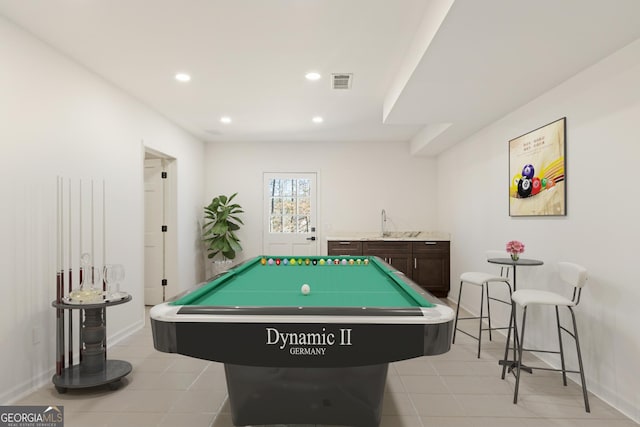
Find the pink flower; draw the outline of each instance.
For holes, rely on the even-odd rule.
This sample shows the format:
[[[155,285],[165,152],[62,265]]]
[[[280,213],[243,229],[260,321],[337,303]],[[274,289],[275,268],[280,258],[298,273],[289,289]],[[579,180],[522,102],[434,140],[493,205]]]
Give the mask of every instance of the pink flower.
[[[506,251],[511,254],[519,254],[524,252],[525,246],[524,244],[519,241],[513,240],[514,241],[509,241],[506,245]]]

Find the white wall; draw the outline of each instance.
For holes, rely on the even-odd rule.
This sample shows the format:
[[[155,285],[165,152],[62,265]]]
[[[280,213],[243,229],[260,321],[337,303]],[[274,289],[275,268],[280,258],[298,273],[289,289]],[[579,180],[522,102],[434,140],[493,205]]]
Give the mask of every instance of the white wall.
[[[640,284],[637,278],[640,196],[637,184],[640,153],[640,39],[615,54],[498,121],[439,156],[437,164],[439,226],[452,233],[452,299],[457,298],[459,274],[464,271],[490,268],[483,258],[485,249],[502,249],[508,240],[517,239],[526,244],[525,256],[544,260],[545,266],[518,270],[518,288],[554,288],[555,264],[563,259],[584,265],[589,270],[590,278],[577,311],[589,389],[640,422],[640,310]],[[508,164],[507,141],[563,116],[567,116],[567,216],[551,218],[509,218],[508,213]],[[557,347],[557,337],[551,330],[552,313],[534,322],[533,317],[528,321],[528,333],[533,345]],[[471,297],[462,304],[476,308]],[[551,363],[558,365],[557,358],[546,357]]]
[[[380,210],[385,209],[388,217],[387,230],[432,230],[435,225],[435,159],[410,157],[407,143],[330,143],[307,142],[299,143],[211,143],[206,146],[206,172],[205,203],[217,195],[238,192],[237,201],[245,210],[244,218],[245,226],[239,232],[244,251],[237,259],[245,259],[262,253],[263,172],[318,172],[319,211],[318,236],[321,243],[321,253],[326,253],[326,236],[337,232],[380,231]]]
[[[104,179],[107,189],[107,252],[110,262],[125,264],[126,278],[122,287],[133,295],[133,302],[109,310],[108,337],[118,339],[144,324],[143,295],[143,143],[178,159],[179,211],[179,276],[184,288],[201,279],[199,264],[197,220],[200,214],[203,184],[203,144],[156,113],[0,17],[0,175],[1,208],[0,213],[0,270],[3,278],[1,284],[4,306],[0,313],[0,336],[5,350],[0,354],[0,402],[8,402],[50,380],[55,365],[54,312],[50,302],[55,298],[56,240],[56,176],[60,175],[75,181],[95,179],[99,187]]]

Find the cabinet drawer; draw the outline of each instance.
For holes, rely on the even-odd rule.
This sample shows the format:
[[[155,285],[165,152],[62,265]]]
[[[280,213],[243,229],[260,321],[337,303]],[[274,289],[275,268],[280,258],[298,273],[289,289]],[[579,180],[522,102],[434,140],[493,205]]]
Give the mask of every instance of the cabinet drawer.
[[[328,241],[328,255],[362,255],[362,241]]]
[[[412,254],[428,253],[432,253],[436,252],[441,253],[449,252],[450,241],[421,241],[419,242],[412,242]]]
[[[368,254],[375,255],[379,253],[388,254],[395,253],[399,253],[407,255],[411,255],[411,243],[402,241],[366,241],[363,245],[363,254],[366,255]]]

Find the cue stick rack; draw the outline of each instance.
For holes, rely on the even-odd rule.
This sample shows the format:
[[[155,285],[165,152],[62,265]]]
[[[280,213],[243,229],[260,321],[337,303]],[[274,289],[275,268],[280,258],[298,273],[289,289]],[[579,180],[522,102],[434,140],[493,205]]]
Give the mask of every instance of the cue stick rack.
[[[106,280],[100,278],[107,264],[106,237],[106,185],[104,180],[97,183],[92,179],[82,179],[74,180],[57,176],[56,240],[56,298],[52,305],[56,308],[56,372],[53,379],[59,391],[66,391],[64,378],[74,366],[74,355],[77,348],[77,360],[84,371],[90,370],[94,371],[107,365],[106,338],[106,306],[130,301],[131,297],[127,294],[120,294],[117,301],[108,300]],[[87,361],[83,364],[84,358],[97,356],[104,361]],[[75,377],[82,376],[82,370],[79,374],[74,371]],[[76,384],[71,387],[82,387]]]

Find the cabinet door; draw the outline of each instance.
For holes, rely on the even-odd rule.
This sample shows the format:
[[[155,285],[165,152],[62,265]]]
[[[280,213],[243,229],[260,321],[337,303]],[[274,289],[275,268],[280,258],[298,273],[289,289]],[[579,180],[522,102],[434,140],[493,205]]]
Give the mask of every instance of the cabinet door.
[[[363,255],[377,256],[381,258],[386,262],[398,270],[404,273],[408,278],[412,278],[412,268],[411,243],[402,241],[366,241],[363,245]]]
[[[414,242],[412,247],[413,253],[413,280],[419,285],[433,294],[438,297],[446,297],[450,289],[450,259],[449,242]]]
[[[362,256],[362,241],[328,241],[328,255],[337,256],[345,255],[354,256]]]
[[[404,255],[396,254],[388,254],[385,260],[389,264],[399,271],[403,272],[408,278],[412,279],[412,273],[413,273],[411,256],[408,254]]]

